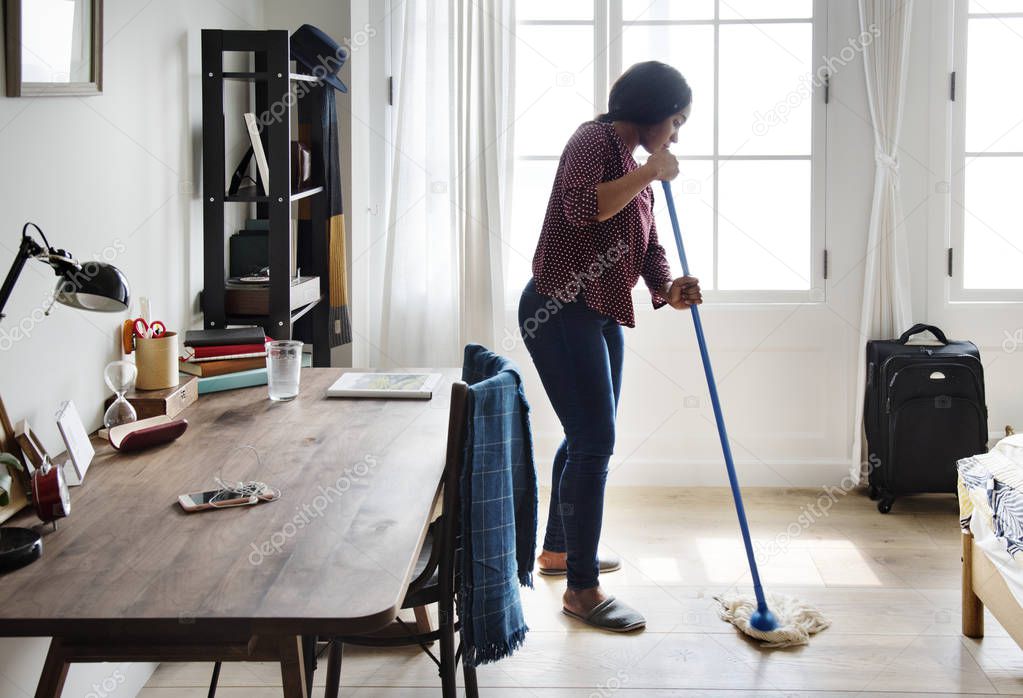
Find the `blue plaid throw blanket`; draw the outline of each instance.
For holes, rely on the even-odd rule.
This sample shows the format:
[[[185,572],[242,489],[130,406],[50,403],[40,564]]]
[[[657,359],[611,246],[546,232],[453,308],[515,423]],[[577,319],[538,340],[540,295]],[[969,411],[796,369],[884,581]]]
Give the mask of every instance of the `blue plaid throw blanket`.
[[[513,363],[479,345],[469,344],[465,349],[462,379],[469,385],[467,450],[462,480],[462,529],[461,586],[459,596],[463,660],[473,666],[499,660],[513,653],[523,643],[527,630],[519,595],[519,585],[531,587],[537,532],[537,483],[529,421],[529,408],[518,371]]]

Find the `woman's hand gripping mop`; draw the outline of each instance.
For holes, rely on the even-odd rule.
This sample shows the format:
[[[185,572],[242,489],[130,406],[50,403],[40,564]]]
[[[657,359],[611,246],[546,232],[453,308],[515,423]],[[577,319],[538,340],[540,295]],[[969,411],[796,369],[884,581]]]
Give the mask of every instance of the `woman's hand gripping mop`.
[[[771,595],[772,611],[769,607],[762,588],[727,433],[698,308],[695,304],[690,308],[721,444],[754,587],[755,598],[736,594],[716,596],[715,600],[720,604],[718,612],[722,619],[732,623],[743,632],[763,642],[764,647],[776,648],[807,644],[810,636],[830,626],[830,621],[819,611],[794,598],[776,594]],[[662,182],[683,274],[690,275],[669,181]]]

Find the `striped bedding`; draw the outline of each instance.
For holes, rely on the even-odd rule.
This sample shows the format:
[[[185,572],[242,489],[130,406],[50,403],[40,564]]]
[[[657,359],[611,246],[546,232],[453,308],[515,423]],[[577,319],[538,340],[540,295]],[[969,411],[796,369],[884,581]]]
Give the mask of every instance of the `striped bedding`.
[[[1003,543],[1007,552],[1014,558],[1023,548],[1023,434],[1005,437],[988,452],[960,460],[957,464],[959,475],[960,523],[964,531],[970,531],[971,518],[980,515],[989,523],[995,537]]]

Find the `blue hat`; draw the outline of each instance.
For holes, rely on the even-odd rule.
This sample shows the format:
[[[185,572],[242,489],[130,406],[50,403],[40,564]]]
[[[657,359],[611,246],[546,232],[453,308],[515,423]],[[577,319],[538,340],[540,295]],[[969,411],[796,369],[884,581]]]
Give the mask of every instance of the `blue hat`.
[[[291,57],[321,80],[346,94],[349,90],[336,74],[347,60],[349,52],[323,31],[309,24],[304,24],[296,30],[290,39]]]

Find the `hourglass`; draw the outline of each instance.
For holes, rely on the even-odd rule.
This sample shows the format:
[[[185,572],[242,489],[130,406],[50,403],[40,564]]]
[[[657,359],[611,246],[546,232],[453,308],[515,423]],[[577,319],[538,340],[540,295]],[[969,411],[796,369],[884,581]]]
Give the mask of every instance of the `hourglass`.
[[[104,425],[107,429],[123,424],[137,421],[137,411],[125,397],[125,393],[132,387],[137,375],[137,369],[135,364],[127,361],[120,360],[109,363],[104,370],[104,379],[107,385],[115,394],[116,398],[106,411],[104,415]]]

